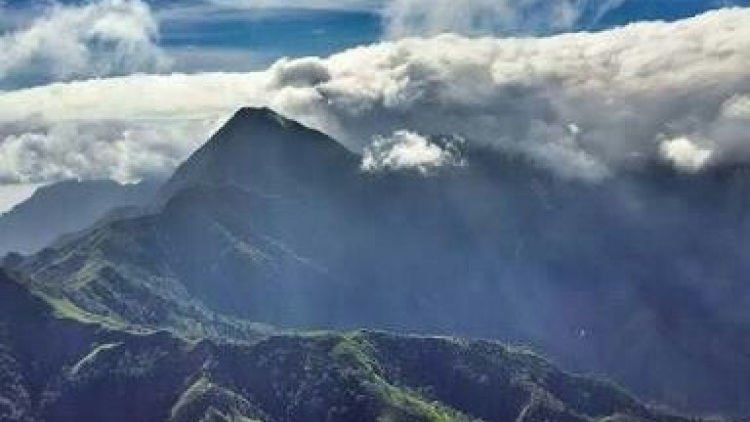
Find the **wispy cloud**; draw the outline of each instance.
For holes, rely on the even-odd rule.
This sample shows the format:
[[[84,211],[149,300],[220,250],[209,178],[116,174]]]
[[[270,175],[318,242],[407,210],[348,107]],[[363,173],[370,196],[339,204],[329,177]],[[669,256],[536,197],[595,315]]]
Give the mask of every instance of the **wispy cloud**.
[[[463,1],[443,0],[390,0],[385,5],[383,10],[386,36],[390,38],[400,38],[406,36],[431,36],[447,32],[465,35],[490,35],[548,33],[575,29],[585,22],[589,24],[597,21],[607,13],[623,4],[627,0],[467,0]]]

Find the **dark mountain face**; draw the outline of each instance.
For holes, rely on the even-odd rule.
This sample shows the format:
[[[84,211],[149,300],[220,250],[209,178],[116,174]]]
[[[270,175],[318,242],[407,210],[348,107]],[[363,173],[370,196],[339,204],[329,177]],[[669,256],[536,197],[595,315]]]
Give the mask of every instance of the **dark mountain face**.
[[[606,373],[647,398],[694,411],[750,412],[750,320],[746,311],[750,292],[744,281],[748,272],[748,177],[746,169],[724,169],[688,176],[655,165],[593,185],[557,179],[527,162],[487,149],[466,149],[467,166],[441,169],[428,176],[415,172],[364,173],[358,167],[358,158],[329,138],[265,110],[242,109],[162,187],[152,213],[105,224],[12,266],[29,278],[34,289],[84,311],[123,324],[169,328],[185,333],[187,327],[203,327],[198,334],[248,337],[235,318],[299,328],[375,328],[488,337],[532,344],[572,369]]]
[[[233,187],[262,195],[276,195],[296,196],[309,195],[312,188],[325,190],[334,189],[341,184],[341,178],[351,178],[359,162],[358,157],[327,136],[283,117],[268,109],[257,109],[243,108],[238,111],[208,142],[179,167],[171,179],[161,190],[161,200],[167,200],[186,187],[204,186],[221,187]]]
[[[272,336],[253,343],[225,344],[208,341],[190,342],[163,332],[132,332],[83,321],[82,314],[59,315],[43,298],[37,297],[0,271],[0,417],[3,421],[59,421],[82,420],[133,421],[236,421],[240,420],[277,421],[467,421],[471,420],[576,421],[603,420],[682,421],[653,412],[609,384],[565,374],[528,351],[510,349],[491,342],[466,342],[449,339],[406,337],[370,332],[343,334],[287,335]]]
[[[134,185],[124,185],[111,181],[64,181],[40,188],[28,199],[0,217],[0,257],[8,252],[29,253],[35,252],[55,241],[58,237],[85,229],[115,209],[125,207],[142,206],[149,203],[159,185],[154,182],[145,182]]]

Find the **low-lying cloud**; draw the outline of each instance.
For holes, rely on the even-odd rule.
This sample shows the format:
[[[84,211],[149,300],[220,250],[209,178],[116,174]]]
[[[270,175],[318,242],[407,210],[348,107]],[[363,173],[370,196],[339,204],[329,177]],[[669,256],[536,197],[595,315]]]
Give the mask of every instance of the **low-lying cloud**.
[[[441,167],[448,166],[460,166],[465,164],[459,147],[456,143],[460,141],[447,141],[439,144],[420,134],[404,130],[396,131],[391,137],[376,137],[372,144],[364,148],[361,168],[365,171],[374,172],[397,170],[416,170],[425,175]]]
[[[664,158],[670,161],[678,169],[689,172],[695,172],[701,170],[706,164],[710,158],[712,153],[710,149],[703,149],[690,139],[686,137],[678,137],[678,138],[664,141],[660,146],[660,150]]]
[[[525,158],[564,177],[595,181],[647,162],[658,161],[693,171],[712,166],[750,160],[750,72],[750,9],[733,8],[716,11],[674,23],[641,23],[597,33],[575,33],[542,38],[466,38],[454,35],[397,40],[349,50],[330,57],[283,60],[261,73],[145,76],[141,75],[54,85],[0,94],[0,173],[5,181],[28,180],[33,172],[43,175],[107,175],[132,181],[163,166],[166,172],[206,137],[185,121],[200,121],[206,129],[241,105],[271,107],[333,136],[352,150],[360,152],[377,136],[387,136],[404,129],[425,136],[451,134]],[[68,146],[65,159],[47,142],[18,141],[29,133],[54,134],[61,139],[51,144]],[[82,139],[95,139],[100,146],[112,144],[132,152],[119,155],[90,153]],[[162,134],[157,148],[145,133],[147,127]],[[76,128],[67,135],[55,128],[62,124]],[[111,133],[99,127],[116,124],[120,131]],[[130,137],[122,137],[123,130],[137,128]]]

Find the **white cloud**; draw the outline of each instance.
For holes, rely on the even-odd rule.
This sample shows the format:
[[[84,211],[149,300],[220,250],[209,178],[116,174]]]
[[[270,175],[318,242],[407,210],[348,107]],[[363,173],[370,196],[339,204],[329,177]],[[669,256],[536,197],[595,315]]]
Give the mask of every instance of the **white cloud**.
[[[66,6],[54,5],[40,17],[21,28],[0,36],[0,87],[11,87],[88,77],[96,77],[144,71],[161,70],[168,64],[168,60],[156,44],[158,26],[147,4],[140,0],[102,0],[78,6]]]
[[[689,172],[695,172],[701,170],[709,160],[712,154],[711,149],[702,148],[697,145],[687,137],[680,137],[663,141],[660,146],[660,150],[663,157],[674,164],[676,168]]]
[[[111,166],[120,179],[132,179],[158,165],[168,166],[182,158],[201,140],[202,133],[184,124],[185,120],[213,122],[242,105],[266,105],[334,136],[354,151],[362,151],[374,136],[391,134],[403,128],[425,135],[451,134],[527,158],[563,176],[597,180],[634,165],[664,159],[662,141],[682,137],[700,141],[700,149],[712,150],[707,165],[750,160],[746,99],[750,93],[750,8],[716,11],[675,23],[642,23],[598,33],[576,33],[544,38],[471,39],[448,35],[427,39],[405,39],[354,49],[330,57],[280,61],[266,71],[257,73],[146,76],[142,75],[53,85],[0,94],[0,142],[0,146],[10,142],[18,149],[0,165],[4,180],[29,180],[33,167],[40,174],[106,174]],[[65,145],[63,133],[55,144],[17,140],[26,132],[58,133],[56,125],[75,126],[68,144],[90,160],[84,167],[62,157],[51,145]],[[171,134],[162,138],[165,147],[152,147],[148,136],[127,138],[96,128],[114,121],[123,128],[135,127],[134,134],[147,133],[147,128]],[[84,139],[95,139],[101,144],[129,145],[130,158],[85,153]],[[21,153],[25,144],[38,155]],[[143,160],[157,164],[141,166],[132,160]],[[142,141],[148,154],[137,156]],[[119,160],[130,160],[132,164],[119,164]]]
[[[372,144],[364,149],[361,167],[366,171],[372,172],[392,170],[415,169],[424,174],[443,166],[459,166],[465,164],[457,145],[453,142],[448,142],[444,145],[440,145],[419,134],[405,130],[398,130],[390,137],[376,137]]]

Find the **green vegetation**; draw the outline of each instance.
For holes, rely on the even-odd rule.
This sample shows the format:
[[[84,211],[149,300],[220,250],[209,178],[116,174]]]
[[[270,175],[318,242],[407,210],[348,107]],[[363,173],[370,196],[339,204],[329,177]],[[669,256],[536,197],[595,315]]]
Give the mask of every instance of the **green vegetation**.
[[[51,306],[54,317],[62,319],[68,319],[88,324],[98,324],[110,329],[124,329],[128,328],[127,322],[110,317],[94,314],[86,311],[75,305],[68,299],[64,297],[60,298],[38,292],[36,294]]]
[[[398,387],[390,384],[382,377],[383,370],[374,355],[374,346],[370,344],[362,332],[338,336],[338,343],[333,349],[330,356],[342,366],[354,372],[361,383],[376,396],[384,404],[377,422],[393,422],[407,420],[420,420],[432,422],[444,422],[468,420],[468,418],[438,402],[429,402],[418,394],[405,387]]]
[[[105,420],[110,421],[240,421],[289,422],[325,421],[422,422],[544,420],[584,422],[598,420],[667,420],[608,384],[566,374],[535,355],[490,342],[411,336],[399,336],[381,332],[361,331],[341,334],[329,332],[270,335],[250,343],[187,339],[165,331],[126,330],[88,315],[70,302],[32,295],[21,285],[0,274],[0,419],[11,421]]]

